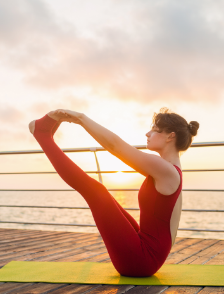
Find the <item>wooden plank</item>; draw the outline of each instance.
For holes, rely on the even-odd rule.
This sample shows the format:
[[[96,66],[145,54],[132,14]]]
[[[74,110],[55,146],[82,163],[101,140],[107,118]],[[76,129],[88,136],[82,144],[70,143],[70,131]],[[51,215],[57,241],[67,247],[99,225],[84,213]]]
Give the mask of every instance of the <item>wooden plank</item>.
[[[126,292],[129,294],[155,294],[164,293],[163,291],[169,287],[167,286],[136,286]]]
[[[170,287],[163,292],[161,293],[166,294],[179,294],[177,293],[191,294],[202,293],[200,292],[199,291],[204,288],[203,287],[199,287],[187,286],[183,287],[177,286],[172,286]]]
[[[0,259],[4,255],[17,252],[21,252],[22,255],[23,251],[37,251],[50,250],[56,248],[62,248],[68,246],[72,246],[79,245],[84,243],[93,242],[99,243],[99,242],[103,243],[102,239],[98,237],[95,237],[89,236],[89,238],[81,239],[74,239],[67,238],[63,240],[59,240],[59,242],[41,242],[41,240],[34,246],[26,246],[17,248],[15,247],[3,251],[2,249],[0,252]]]
[[[202,240],[202,241],[195,244],[177,252],[176,254],[169,255],[165,263],[168,264],[174,264],[179,263],[188,258],[194,255],[195,255],[202,250],[207,248],[218,242],[220,240],[210,239],[205,239],[207,240]]]
[[[52,292],[50,293],[56,294],[60,294],[64,293],[69,294],[79,293],[83,293],[87,292],[92,289],[92,290],[98,288],[102,286],[100,285],[89,285],[73,284],[67,284],[66,286],[57,290],[55,290]]]
[[[8,243],[20,241],[20,240],[22,241],[29,240],[29,238],[33,239],[34,238],[38,238],[48,236],[52,236],[52,234],[36,234],[35,236],[32,234],[19,234],[19,235],[11,237],[5,236],[0,237],[0,247],[2,247],[8,244]]]
[[[92,245],[90,250],[100,249],[101,248],[106,250],[106,246],[105,246],[104,242],[100,242],[96,243]]]
[[[18,245],[27,244],[31,244],[36,242],[41,239],[44,240],[62,239],[68,237],[72,237],[71,235],[67,233],[68,234],[55,234],[43,235],[27,236],[23,238],[22,237],[15,240],[13,239],[8,240],[8,239],[1,241],[0,245],[0,249],[2,249],[7,246],[11,246],[16,243]],[[77,235],[77,238],[84,238],[84,236],[83,236],[78,237]],[[74,237],[76,237],[75,234]]]
[[[64,244],[67,241],[73,242],[74,244],[79,242],[79,243],[88,241],[89,240],[97,238],[101,239],[101,237],[100,237],[88,236],[90,237],[80,238],[67,238],[48,240],[45,242],[40,238],[39,240],[33,243],[29,244],[21,244],[19,245],[15,243],[14,246],[9,247],[8,245],[6,248],[1,248],[2,253],[3,252],[5,252],[8,250],[12,252],[13,251],[23,251],[29,249],[42,249],[47,248],[51,246]]]
[[[12,230],[4,229],[4,232],[3,229],[1,232],[0,230],[0,235],[1,239],[6,237],[10,238],[14,238],[15,236],[24,235],[24,236],[28,234],[31,235],[29,234],[33,234],[33,232],[29,230]],[[38,231],[35,233],[39,234],[42,232]]]
[[[9,282],[5,283],[0,283],[0,293],[11,293],[10,289],[11,290],[16,289],[21,289],[21,292],[19,293],[24,293],[22,292],[22,288],[27,286],[27,283],[14,283]],[[32,283],[31,283],[32,285],[34,284]],[[18,293],[20,292],[16,292]]]
[[[0,244],[1,244],[12,241],[13,240],[19,240],[28,239],[29,237],[34,238],[36,238],[40,236],[51,236],[62,235],[62,233],[60,232],[56,232],[52,233],[48,232],[49,233],[36,232],[38,233],[29,232],[25,233],[19,232],[20,233],[10,235],[4,234],[1,236],[0,237]],[[63,234],[66,235],[68,234]]]
[[[19,257],[23,258],[23,256],[26,260],[26,256],[30,259],[34,259],[34,257],[49,256],[57,252],[59,253],[62,252],[68,252],[73,249],[79,249],[81,250],[83,246],[83,245],[81,242],[80,244],[73,245],[75,244],[71,244],[68,246],[54,246],[54,248],[46,247],[46,249],[44,250],[29,250],[25,251],[25,250],[21,252],[13,254],[13,253],[8,256],[2,256],[2,258],[0,260],[0,264],[2,264],[5,262],[9,262],[9,261]],[[87,242],[87,246],[91,244],[91,242]],[[100,247],[102,246],[100,245],[99,245]],[[84,251],[85,249],[85,248],[83,249]]]
[[[25,250],[21,252],[17,253],[17,252],[10,254],[1,256],[0,260],[0,264],[4,263],[4,260],[8,260],[12,259],[16,257],[29,255],[30,256],[35,256],[34,254],[42,253],[42,255],[50,255],[54,250],[58,250],[58,252],[67,251],[73,249],[80,248],[80,250],[83,246],[83,243],[72,244],[68,244],[66,243],[67,246],[54,246],[53,248],[51,247],[46,247],[45,250],[41,249],[42,250]],[[87,246],[88,246],[91,244],[96,244],[95,240],[89,240],[89,242],[86,242]],[[101,243],[102,242],[98,243],[101,244]],[[101,246],[100,244],[99,246]],[[104,246],[103,244],[102,246]],[[40,255],[41,257],[41,254]]]
[[[13,290],[9,292],[12,293],[19,293],[28,294],[32,293],[33,294],[48,293],[48,291],[51,293],[83,293],[87,291],[92,294],[103,292],[104,294],[111,293],[117,293],[115,294],[123,293],[134,287],[133,285],[93,285],[65,284],[60,284],[40,283],[32,283],[24,285],[19,285]],[[68,292],[69,288],[71,290]]]
[[[66,232],[64,231],[59,231],[43,230],[38,230],[22,229],[7,229],[9,228],[0,230],[0,236],[7,235],[11,236],[15,235],[15,236],[19,234],[25,234],[23,235],[27,234],[42,233],[51,233],[62,232]]]
[[[175,243],[171,249],[169,256],[170,255],[171,255],[190,246],[198,243],[202,241],[201,239],[192,238],[192,239],[190,238],[188,239],[182,239],[184,240],[177,243]]]
[[[37,233],[43,232],[40,230],[36,230],[24,229],[16,229],[2,228],[0,231],[0,236],[6,235],[11,236],[11,235],[26,234],[30,234],[34,232],[35,231]],[[44,232],[50,232],[52,231],[42,231]],[[56,232],[55,230],[54,232]]]
[[[66,258],[66,257],[54,260],[53,261],[67,262],[80,261],[84,261],[88,258],[90,258],[98,256],[102,254],[107,253],[107,251],[101,251],[103,252],[96,251],[92,251],[86,252],[85,250],[85,252],[78,254],[75,256],[70,256]]]
[[[74,256],[78,256],[79,259],[84,254],[89,256],[93,253],[101,253],[101,246],[97,249],[91,250],[91,245],[89,245],[84,248],[83,247],[79,247],[74,249],[68,249],[64,251],[62,250],[58,252],[52,254],[48,253],[47,256],[43,256],[43,254],[40,254],[40,257],[35,258],[34,256],[36,256],[34,254],[30,254],[22,256],[17,257],[13,257],[6,259],[0,261],[0,266],[2,266],[13,260],[16,261],[16,260],[21,261],[57,261],[66,258],[70,261],[70,258],[74,260]],[[106,246],[102,246],[103,251],[105,247]]]
[[[88,250],[88,246],[92,245],[93,247],[94,248],[90,247],[90,250],[94,249],[95,247],[99,249],[101,246],[106,247],[100,241],[96,246],[97,243],[93,241],[88,241],[90,242],[85,242],[85,246],[82,245],[84,244],[75,244],[77,245],[70,244],[69,246],[61,247],[56,246],[55,245],[56,249],[49,249],[49,248],[45,251],[37,251],[29,250],[12,254],[5,255],[0,258],[0,263],[1,265],[5,263],[7,263],[12,260],[30,260],[35,259],[39,257],[41,257],[53,255],[64,252],[68,252],[75,249],[76,250],[80,249],[81,250]]]
[[[175,239],[175,243],[179,243],[177,242],[184,240],[185,237],[176,237]]]
[[[108,294],[118,294],[127,292],[127,291],[135,286],[132,285],[103,285],[99,287],[89,291],[88,290],[88,294],[95,294],[99,293]],[[84,293],[82,292],[75,292],[78,293]]]
[[[95,250],[97,249],[89,251],[83,250],[76,253],[72,252],[72,251],[66,254],[61,254],[53,257],[49,257],[38,259],[38,261],[50,261],[65,262],[80,261],[86,258],[87,258],[105,253],[108,251]]]
[[[112,261],[109,259],[105,259],[103,262],[107,263]]]
[[[50,241],[49,240],[45,241],[40,239],[38,242],[33,243],[30,245],[24,245],[22,248],[20,243],[19,247],[16,247],[17,243],[13,248],[9,247],[8,249],[0,250],[0,259],[4,255],[17,252],[21,252],[29,250],[29,251],[34,250],[35,251],[42,250],[40,251],[51,249],[69,246],[72,246],[80,244],[85,244],[91,241],[91,242],[100,243],[104,244],[104,243],[101,237],[93,236],[90,235],[88,238],[82,239],[76,238],[72,238],[58,239],[60,240],[55,239]]]
[[[86,257],[85,262],[104,262],[105,260],[109,260],[111,263],[110,257],[108,253],[109,252],[105,252],[105,253],[92,257],[87,258]]]
[[[76,238],[77,239],[82,239],[89,238],[91,234],[74,235],[76,234],[58,234],[52,235],[48,234],[50,235],[41,235],[30,237],[32,236],[28,236],[25,241],[23,238],[22,240],[8,240],[8,241],[1,244],[0,248],[2,248],[7,245],[8,245],[7,242],[10,244],[14,244],[15,243],[19,245],[20,243],[23,244],[28,244],[31,242],[33,243],[38,241],[41,240],[53,240],[69,238],[72,239]],[[92,235],[91,235],[92,237],[96,237],[100,235],[96,234]]]
[[[224,287],[205,287],[199,292],[197,293],[199,294],[203,294],[218,293],[224,293]]]
[[[9,292],[7,290],[7,294],[8,293],[22,293],[24,294],[48,293],[58,289],[62,289],[67,286],[67,284],[63,284],[45,283],[19,283],[21,284],[19,287],[19,285],[14,289]],[[6,293],[6,292],[2,292],[2,293]]]
[[[45,256],[37,257],[39,258],[33,258],[29,260],[41,261],[45,261],[56,260],[66,257],[66,258],[69,256],[73,257],[73,256],[78,254],[81,252],[87,252],[85,253],[94,252],[101,252],[106,250],[104,243],[103,245],[99,245],[96,249],[95,246],[95,244],[79,247],[74,249],[65,250],[67,251],[63,252],[62,252]],[[91,248],[94,247],[94,249]]]
[[[207,260],[206,264],[217,265],[215,264],[220,265],[224,265],[224,253],[222,250],[222,252],[213,257],[208,261]]]
[[[84,243],[89,240],[94,239],[98,240],[102,240],[102,238],[101,237],[93,236],[90,235],[90,236],[83,238],[85,237],[69,238],[71,237],[66,238],[62,238],[46,240],[40,239],[34,242],[26,244],[20,244],[14,243],[14,245],[12,246],[7,246],[3,248],[0,248],[0,250],[5,252],[8,250],[9,252],[16,251],[23,251],[25,247],[25,249],[35,249],[53,246],[58,245],[62,245],[66,243],[75,243],[73,244],[80,243]]]
[[[0,228],[0,236],[4,235],[8,235],[29,234],[34,234],[38,233],[47,234],[64,233],[77,234],[89,234],[89,233],[83,232],[77,232],[61,231],[55,230],[57,231],[51,230],[46,230],[22,229],[16,229],[4,228]],[[97,233],[91,233],[92,234],[99,234]]]
[[[224,241],[219,241],[211,246],[199,252],[195,255],[190,258],[186,259],[182,262],[180,263],[185,264],[189,264],[187,263],[196,264],[204,264],[221,252],[224,251]]]
[[[29,232],[33,231],[37,231],[52,232],[48,230],[39,230],[29,229],[23,228],[25,229],[11,228],[0,228],[0,232],[4,232],[7,231],[9,233],[14,231],[15,232],[22,231],[26,232],[29,231]]]
[[[56,237],[50,236],[41,236],[41,235],[36,238],[32,238],[30,237],[26,239],[18,240],[13,240],[5,242],[0,245],[0,250],[4,250],[8,248],[11,249],[15,248],[16,247],[22,247],[31,245],[42,242],[54,242],[54,240],[61,241],[59,240],[63,240],[67,238],[71,238],[71,236],[54,236]],[[82,238],[84,237],[79,237]],[[77,238],[78,240],[78,237]]]
[[[25,230],[17,230],[17,232],[8,233],[5,229],[5,232],[0,233],[0,235],[1,239],[8,238],[14,238],[20,236],[25,236],[32,235],[30,236],[43,235],[41,236],[48,235],[58,235],[56,234],[66,235],[70,234],[71,235],[85,235],[90,233],[79,232],[75,232],[59,231],[39,231],[35,230],[31,231]],[[98,233],[92,233],[93,235],[96,234],[100,234]]]

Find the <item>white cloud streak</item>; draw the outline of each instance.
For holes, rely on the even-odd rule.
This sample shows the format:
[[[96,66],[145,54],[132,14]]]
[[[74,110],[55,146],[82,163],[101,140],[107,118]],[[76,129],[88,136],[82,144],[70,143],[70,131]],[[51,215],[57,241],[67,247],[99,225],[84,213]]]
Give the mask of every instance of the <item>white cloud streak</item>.
[[[106,25],[101,24],[100,28],[90,28],[98,38],[84,38],[72,24],[58,19],[50,10],[44,1],[32,0],[21,0],[17,6],[3,0],[0,0],[0,59],[2,63],[22,71],[26,82],[36,87],[55,90],[61,88],[87,86],[95,93],[123,100],[134,100],[142,103],[157,100],[166,101],[195,100],[209,102],[219,101],[223,96],[224,29],[224,4],[220,1],[201,0],[197,1],[187,0],[179,1],[175,0],[147,1],[131,1],[132,10],[128,10],[131,30],[126,27],[119,26],[119,19],[115,20],[116,25]],[[120,1],[113,1],[111,5],[111,15],[119,8]],[[125,5],[130,5],[130,1],[122,1],[122,6],[125,14]]]

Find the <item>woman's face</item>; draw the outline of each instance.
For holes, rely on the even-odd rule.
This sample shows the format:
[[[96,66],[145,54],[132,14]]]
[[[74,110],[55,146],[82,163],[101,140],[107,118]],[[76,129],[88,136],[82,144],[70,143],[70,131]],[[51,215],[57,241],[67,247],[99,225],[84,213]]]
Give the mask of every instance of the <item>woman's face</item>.
[[[157,126],[153,125],[151,129],[147,134],[146,132],[147,140],[147,149],[158,152],[165,146],[165,143],[167,138],[167,134],[164,132],[159,133],[159,129]]]

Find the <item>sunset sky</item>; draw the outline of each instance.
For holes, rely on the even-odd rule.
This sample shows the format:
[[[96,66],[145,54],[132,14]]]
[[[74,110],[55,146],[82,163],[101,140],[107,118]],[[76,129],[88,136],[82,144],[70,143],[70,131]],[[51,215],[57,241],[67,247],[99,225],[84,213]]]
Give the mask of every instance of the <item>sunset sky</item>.
[[[28,125],[31,120],[40,118],[50,111],[60,108],[82,112],[98,123],[111,130],[131,145],[146,145],[146,134],[149,130],[154,112],[159,112],[160,107],[167,107],[172,111],[181,115],[189,122],[193,120],[199,121],[200,127],[195,142],[224,141],[224,6],[224,2],[216,0],[160,0],[156,1],[132,0],[82,0],[20,0],[16,6],[10,1],[0,0],[0,83],[1,87],[0,100],[0,151],[25,150],[40,149],[40,146],[28,130]],[[224,168],[224,147],[211,147],[209,148],[191,148],[181,158],[182,168]],[[55,140],[61,148],[71,148],[100,146],[81,126],[63,122],[55,136]],[[0,172],[17,171],[54,170],[44,157],[27,155],[0,156]],[[76,161],[86,170],[95,169],[94,156],[84,154]],[[111,165],[115,162],[112,156],[100,154],[102,170],[116,168]],[[221,188],[219,174],[214,185]],[[4,184],[8,187],[12,181],[5,178]],[[188,187],[194,185],[195,173]],[[122,169],[118,159],[116,169]],[[205,184],[210,180],[207,174]],[[185,184],[188,185],[187,174]]]

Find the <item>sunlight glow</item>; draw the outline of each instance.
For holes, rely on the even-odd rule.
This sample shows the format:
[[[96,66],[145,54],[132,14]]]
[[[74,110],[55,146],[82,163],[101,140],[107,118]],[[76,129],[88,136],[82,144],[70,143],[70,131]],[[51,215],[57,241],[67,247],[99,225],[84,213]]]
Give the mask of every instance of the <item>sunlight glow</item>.
[[[123,183],[125,186],[125,184],[129,184],[131,179],[130,176],[130,174],[129,173],[125,173],[121,171],[118,171],[118,172],[111,174],[111,182],[119,183]]]

